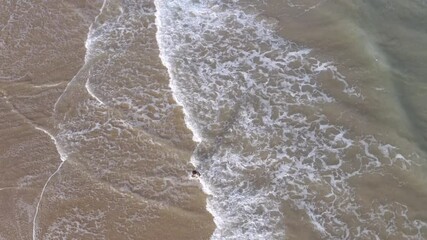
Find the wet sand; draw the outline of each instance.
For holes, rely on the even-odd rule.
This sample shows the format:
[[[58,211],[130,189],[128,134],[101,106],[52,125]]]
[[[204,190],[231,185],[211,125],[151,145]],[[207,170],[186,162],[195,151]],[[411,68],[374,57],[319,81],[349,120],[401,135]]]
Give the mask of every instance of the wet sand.
[[[170,126],[162,125],[150,125],[147,129],[130,128],[127,137],[110,131],[105,136],[113,150],[100,147],[99,142],[86,142],[84,147],[70,155],[64,154],[67,150],[60,138],[62,124],[67,124],[66,119],[78,119],[82,110],[74,104],[80,100],[83,104],[94,100],[84,87],[81,69],[84,63],[86,51],[85,44],[89,28],[101,9],[102,1],[67,1],[63,3],[52,1],[36,3],[32,6],[21,3],[8,3],[2,10],[2,51],[0,89],[1,96],[0,195],[2,205],[0,209],[0,239],[54,239],[62,237],[84,239],[208,239],[214,227],[211,216],[205,209],[205,197],[196,180],[190,179],[189,174],[192,169],[189,160],[194,145],[191,140],[191,135],[184,125],[182,112],[177,108],[172,108],[169,117]],[[82,123],[126,120],[123,111],[130,107],[125,105],[115,106],[92,107],[88,113],[101,114],[95,119],[82,119]],[[136,56],[141,65],[151,65],[158,69],[151,77],[166,89],[168,82],[168,77],[155,49],[147,59]],[[155,37],[152,31],[141,40],[155,43]],[[113,114],[112,119],[99,116],[108,112]],[[136,155],[126,157],[130,148]],[[79,125],[67,125],[77,130]],[[75,84],[67,85],[74,79]],[[171,95],[168,100],[174,103]],[[143,87],[145,83],[136,83]]]

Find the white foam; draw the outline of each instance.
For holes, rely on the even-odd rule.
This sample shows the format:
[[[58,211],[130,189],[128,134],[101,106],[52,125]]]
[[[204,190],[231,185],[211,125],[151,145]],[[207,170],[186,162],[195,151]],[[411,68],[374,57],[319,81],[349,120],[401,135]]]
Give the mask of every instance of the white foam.
[[[101,100],[94,94],[92,89],[91,88],[89,84],[89,77],[86,81],[85,86],[86,89],[89,94],[101,104],[106,104]]]
[[[48,88],[55,87],[59,86],[63,84],[63,82],[58,82],[60,83],[50,84],[34,85],[35,88]]]
[[[93,29],[93,22],[89,27],[85,44],[86,51],[84,59],[84,63],[77,73],[76,74],[69,82],[63,92],[58,98],[54,105],[54,111],[56,111],[57,107],[57,105],[62,99],[66,92],[69,91],[70,87],[74,82],[78,80],[85,67],[89,61],[89,57],[91,56],[93,49],[93,48],[92,44],[93,40],[91,36]],[[98,102],[103,103],[99,98],[94,95],[93,91],[89,88],[88,83],[88,79],[85,84],[88,93],[98,101]],[[101,14],[105,7],[107,0],[103,0],[103,4],[100,10],[98,15],[95,17],[95,21],[97,20],[100,14]]]
[[[172,91],[174,100],[181,106],[185,117],[185,121],[187,128],[191,130],[193,134],[193,141],[199,143],[203,140],[200,133],[196,127],[196,123],[192,121],[189,113],[182,100],[181,100],[179,92],[176,87],[174,81],[174,74],[171,70],[173,68],[166,54],[166,47],[161,39],[162,31],[162,25],[159,8],[159,1],[154,0],[157,10],[155,14],[156,17],[155,22],[157,29],[156,39],[159,47],[159,52],[160,52],[159,56],[163,64],[167,69],[170,79],[169,85]]]
[[[61,162],[56,170],[49,176],[44,185],[40,193],[39,199],[37,203],[34,215],[33,222],[32,221],[33,225],[32,239],[35,240],[37,235],[36,232],[36,227],[37,227],[36,223],[40,206],[44,194],[47,186],[50,181],[59,171],[63,164],[67,159],[67,154],[66,154],[58,143],[55,137],[50,133],[44,129],[43,129],[39,127],[35,126],[35,130],[36,129],[45,133],[51,138],[55,145],[60,156]]]
[[[322,72],[331,72],[333,76],[330,81],[342,83],[343,92],[351,96],[362,96],[346,82],[345,78],[331,62],[322,62],[312,57],[309,49],[301,48],[275,34],[269,24],[256,16],[242,11],[237,4],[205,1],[177,1],[155,0],[156,12],[157,37],[162,62],[167,67],[170,78],[170,85],[176,101],[183,107],[186,123],[199,144],[191,162],[203,173],[200,179],[204,191],[208,194],[207,210],[213,215],[216,226],[212,239],[285,239],[284,219],[286,215],[280,207],[283,200],[306,212],[306,216],[323,237],[333,239],[349,238],[362,231],[354,229],[345,220],[362,208],[354,198],[355,190],[347,183],[350,178],[381,170],[383,164],[396,160],[400,162],[405,161],[392,147],[383,146],[373,137],[350,137],[349,131],[343,127],[330,124],[318,105],[335,101],[322,90],[315,78]],[[358,215],[356,220],[360,225],[373,223],[366,216]],[[376,156],[375,152],[383,152],[382,156]]]
[[[60,145],[58,143],[56,139],[51,133],[46,130],[39,127],[35,126],[35,130],[36,129],[43,132],[49,136],[52,140],[53,141],[56,148],[60,156],[60,158],[62,162],[66,161],[68,156],[67,155]]]
[[[34,216],[32,223],[33,227],[32,232],[32,239],[35,240],[37,239],[37,234],[36,229],[37,225],[36,223],[41,202],[47,186],[51,179],[57,174],[64,163],[66,161],[62,161],[59,165],[55,172],[50,175],[44,185],[40,193],[39,199],[37,203],[35,211]]]
[[[22,188],[18,187],[2,187],[4,188],[0,188],[0,191],[5,190],[9,190],[14,189],[18,190]]]

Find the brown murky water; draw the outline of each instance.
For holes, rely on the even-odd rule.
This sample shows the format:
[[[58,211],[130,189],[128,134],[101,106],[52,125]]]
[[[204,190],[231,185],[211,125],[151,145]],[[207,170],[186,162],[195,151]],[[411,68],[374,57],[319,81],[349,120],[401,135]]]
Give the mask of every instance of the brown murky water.
[[[422,27],[427,23],[427,4],[424,0],[398,1],[330,1],[326,0],[248,1],[161,0],[160,1],[2,1],[0,12],[0,227],[0,239],[361,239],[423,239],[427,237],[426,139],[427,127],[425,66],[427,35]],[[194,165],[202,172],[200,182],[188,176]]]

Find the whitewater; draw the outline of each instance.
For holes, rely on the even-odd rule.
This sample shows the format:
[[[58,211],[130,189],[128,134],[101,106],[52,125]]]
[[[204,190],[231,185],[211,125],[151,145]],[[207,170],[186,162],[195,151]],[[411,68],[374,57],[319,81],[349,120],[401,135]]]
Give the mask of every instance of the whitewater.
[[[337,100],[322,88],[324,81],[338,86],[348,99],[364,100],[363,94],[358,88],[349,84],[332,61],[324,62],[311,55],[311,50],[286,40],[275,32],[277,22],[236,1],[166,1],[156,0],[156,9],[157,38],[163,63],[167,67],[171,80],[170,85],[176,100],[183,108],[187,125],[191,129],[198,144],[191,161],[202,173],[200,181],[208,198],[207,208],[213,216],[217,227],[211,239],[286,239],[287,212],[299,212],[324,239],[352,239],[381,238],[381,229],[386,228],[386,236],[399,236],[409,239],[420,239],[426,226],[425,222],[411,219],[406,215],[407,207],[399,202],[386,203],[376,202],[376,209],[365,206],[351,180],[375,174],[386,174],[388,168],[397,168],[404,171],[412,166],[411,156],[405,156],[393,145],[379,141],[372,135],[361,135],[346,127],[331,123],[323,109]],[[398,232],[402,227],[411,229],[409,234]],[[384,219],[387,213],[395,217]]]

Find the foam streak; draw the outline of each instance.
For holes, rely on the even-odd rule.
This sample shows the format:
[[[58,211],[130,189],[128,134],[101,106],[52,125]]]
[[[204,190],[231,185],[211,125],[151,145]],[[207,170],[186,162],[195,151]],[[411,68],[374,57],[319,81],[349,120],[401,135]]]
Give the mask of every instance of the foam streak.
[[[49,176],[44,185],[40,193],[40,196],[36,208],[33,220],[32,239],[36,240],[37,235],[36,233],[37,219],[40,207],[41,202],[43,198],[46,188],[51,180],[60,170],[63,165],[67,159],[67,155],[58,143],[55,137],[50,133],[46,130],[39,127],[35,126],[36,129],[45,133],[51,138],[55,145],[60,156],[61,162],[55,171]],[[84,68],[88,61],[88,55],[90,51],[89,46],[90,38],[90,34],[93,24],[93,22],[89,28],[88,32],[88,36],[85,42],[86,52],[83,65],[74,77],[73,77],[57,100],[54,105],[54,112],[56,109],[58,104],[71,85],[71,84],[75,82],[77,78]],[[102,104],[104,103],[101,100],[93,94],[88,85],[88,79],[85,84],[85,87],[88,93],[93,97]],[[95,21],[102,12],[105,6],[107,0],[104,0],[103,4],[100,10],[98,15],[95,19]]]
[[[50,181],[59,171],[62,166],[65,162],[66,161],[62,161],[54,173],[51,175],[49,177],[45,183],[40,194],[39,200],[37,204],[36,209],[33,220],[32,240],[36,240],[36,223],[39,210],[40,205],[45,191],[47,186]]]
[[[93,23],[96,22],[99,16],[102,12],[105,7],[106,3],[107,0],[104,0],[103,3],[102,7],[101,7],[98,15],[96,16],[94,21],[90,26],[88,30],[87,38],[85,42],[86,53],[84,59],[84,63],[77,73],[76,74],[67,85],[63,92],[62,93],[58,98],[54,105],[54,112],[57,108],[57,105],[60,101],[71,85],[75,82],[77,78],[85,67],[89,60],[90,50],[90,44],[92,40],[90,38],[90,31],[91,33],[93,27]],[[95,96],[88,86],[88,81],[90,80],[86,80],[85,87],[88,93],[93,97],[99,102],[103,105],[103,103],[99,98]]]
[[[64,163],[67,159],[67,156],[57,142],[54,136],[51,134],[46,130],[36,126],[34,128],[45,133],[51,138],[55,145],[60,156],[61,162],[55,172],[50,175],[46,181],[40,193],[40,195],[36,208],[33,220],[33,228],[32,232],[33,236],[33,240],[36,240],[36,223],[39,210],[42,199],[47,186],[51,179],[57,174]]]

